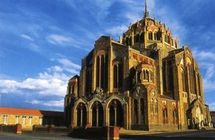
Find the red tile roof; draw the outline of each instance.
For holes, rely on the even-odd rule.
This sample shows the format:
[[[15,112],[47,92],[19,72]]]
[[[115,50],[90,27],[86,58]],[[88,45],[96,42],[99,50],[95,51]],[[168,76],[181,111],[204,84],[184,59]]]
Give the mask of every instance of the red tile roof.
[[[0,114],[16,115],[21,115],[36,116],[43,116],[43,115],[40,110],[32,109],[28,109],[14,108],[9,108],[3,107],[1,108],[0,109]]]

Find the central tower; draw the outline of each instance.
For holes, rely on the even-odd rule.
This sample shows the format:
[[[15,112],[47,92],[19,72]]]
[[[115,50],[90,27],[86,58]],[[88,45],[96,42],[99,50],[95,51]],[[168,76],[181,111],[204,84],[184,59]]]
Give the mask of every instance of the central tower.
[[[147,0],[145,0],[145,5],[144,18],[150,17],[149,16],[149,12],[147,8],[148,8],[147,4]]]

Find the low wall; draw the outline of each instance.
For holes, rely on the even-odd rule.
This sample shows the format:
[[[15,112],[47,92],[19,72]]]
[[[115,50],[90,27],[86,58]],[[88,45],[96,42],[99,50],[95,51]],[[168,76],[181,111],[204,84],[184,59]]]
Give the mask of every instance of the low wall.
[[[53,133],[64,133],[69,132],[67,133],[71,132],[71,129],[70,129],[66,127],[56,127],[53,125],[48,125],[44,126],[38,125],[33,125],[32,133],[33,132],[37,133],[35,132]]]
[[[21,124],[18,124],[14,125],[0,125],[0,131],[3,132],[9,132],[19,134],[23,133],[22,132],[22,125]]]

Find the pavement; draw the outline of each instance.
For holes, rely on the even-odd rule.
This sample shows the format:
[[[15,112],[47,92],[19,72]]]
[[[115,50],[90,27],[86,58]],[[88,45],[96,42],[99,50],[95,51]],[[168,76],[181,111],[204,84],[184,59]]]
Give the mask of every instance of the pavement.
[[[25,132],[22,134],[17,134],[11,133],[1,132],[0,135],[0,140],[84,140],[82,139],[72,138],[67,136],[66,134],[58,133],[39,133]]]
[[[165,132],[155,132],[137,131],[126,132],[121,133],[120,139],[121,138],[123,140],[139,139],[150,140],[215,140],[215,129],[210,129],[212,130],[193,130],[183,131]]]
[[[132,139],[139,140],[137,139],[144,140],[215,140],[215,129],[213,130],[203,130],[199,131],[195,130],[184,131],[166,132],[156,132],[138,131],[130,130],[125,133],[125,132],[120,134],[120,140],[134,140]],[[65,133],[40,133],[24,132],[23,134],[19,135],[11,133],[1,132],[0,135],[0,140],[84,140],[84,139],[74,138],[70,137]],[[86,138],[85,138],[85,140],[88,139]]]

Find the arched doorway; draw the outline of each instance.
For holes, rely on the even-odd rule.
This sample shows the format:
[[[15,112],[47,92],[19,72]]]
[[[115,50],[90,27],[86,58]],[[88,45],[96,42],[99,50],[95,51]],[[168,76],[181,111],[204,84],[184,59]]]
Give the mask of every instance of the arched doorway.
[[[103,122],[104,118],[103,120],[104,117],[103,112],[103,108],[101,103],[97,101],[93,103],[92,108],[92,126],[95,127],[102,127],[103,126]]]
[[[109,105],[109,120],[110,126],[116,126],[123,127],[124,123],[124,113],[122,105],[118,100],[115,99],[111,101]]]
[[[80,127],[85,127],[86,126],[87,118],[87,113],[85,104],[81,103],[79,103],[79,105],[77,107],[77,126]]]

